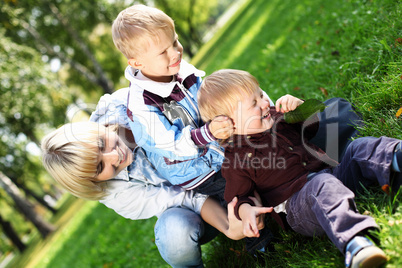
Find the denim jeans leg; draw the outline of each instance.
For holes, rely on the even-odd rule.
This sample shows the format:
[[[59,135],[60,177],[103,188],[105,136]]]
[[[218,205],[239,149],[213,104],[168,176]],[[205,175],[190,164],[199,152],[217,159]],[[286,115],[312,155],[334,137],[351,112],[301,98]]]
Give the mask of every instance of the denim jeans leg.
[[[332,175],[327,173],[322,173],[313,176],[311,180],[307,182],[301,190],[293,195],[289,200],[286,206],[287,212],[287,220],[292,229],[301,234],[308,236],[312,236],[326,234],[339,250],[343,253],[347,242],[358,233],[369,228],[378,228],[373,218],[368,216],[359,214],[354,203],[354,194]]]
[[[211,230],[198,214],[190,210],[183,208],[170,208],[163,213],[159,218],[155,226],[155,242],[162,257],[167,263],[173,267],[203,267],[201,248],[202,239],[206,237],[212,237],[208,234]]]

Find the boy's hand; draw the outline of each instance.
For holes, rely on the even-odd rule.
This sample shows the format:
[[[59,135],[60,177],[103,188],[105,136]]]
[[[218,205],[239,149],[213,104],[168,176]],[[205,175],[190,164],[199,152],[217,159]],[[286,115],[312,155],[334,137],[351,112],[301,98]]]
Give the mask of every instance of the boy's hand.
[[[233,121],[229,117],[221,115],[214,118],[209,124],[209,129],[213,136],[218,139],[226,139],[230,137],[233,133],[234,132],[234,128]]]
[[[245,237],[243,230],[243,225],[242,221],[238,220],[234,213],[234,207],[236,206],[238,199],[237,197],[234,197],[232,201],[227,205],[228,215],[229,228],[227,233],[226,236],[231,239],[233,240],[237,240],[241,239]],[[264,222],[265,214],[263,213],[256,217],[257,226],[258,230],[260,230],[264,228]],[[249,198],[252,199],[255,204],[256,207],[262,207],[262,202],[260,197],[258,193],[255,191],[254,193],[255,197],[250,196]]]
[[[243,203],[239,208],[239,214],[242,220],[243,224],[243,233],[248,237],[259,237],[259,231],[257,225],[256,217],[257,217],[262,214],[272,212],[273,208],[271,207],[258,207],[252,206],[247,203]]]
[[[254,203],[256,207],[263,207],[261,198],[257,191],[255,189],[254,194],[254,196],[249,196],[249,197]],[[259,231],[265,227],[265,220],[264,222],[265,216],[267,214],[263,213],[256,217],[257,226]]]
[[[287,112],[295,110],[298,106],[302,104],[304,101],[291,95],[287,94],[287,95],[281,97],[277,100],[275,105],[277,113],[278,112],[287,113]]]

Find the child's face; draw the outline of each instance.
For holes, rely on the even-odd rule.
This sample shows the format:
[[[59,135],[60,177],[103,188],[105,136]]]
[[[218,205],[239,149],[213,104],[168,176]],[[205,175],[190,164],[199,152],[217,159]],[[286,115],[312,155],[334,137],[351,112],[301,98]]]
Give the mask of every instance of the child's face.
[[[120,138],[115,131],[106,128],[105,133],[100,135],[101,142],[99,159],[98,168],[98,176],[96,177],[98,181],[105,181],[113,178],[126,167],[132,163],[133,159],[133,153]]]
[[[146,50],[146,52],[140,55],[138,60],[141,64],[140,69],[143,74],[150,79],[154,81],[161,82],[171,82],[172,76],[178,73],[180,69],[180,63],[182,58],[183,48],[178,40],[178,36],[176,34],[173,36],[169,36],[166,34],[161,34],[159,37],[159,42],[152,40],[149,44],[149,46]]]
[[[274,122],[270,115],[269,110],[270,104],[268,98],[264,95],[262,90],[259,87],[253,94],[249,95],[244,94],[244,96],[241,101],[239,101],[236,108],[232,113],[230,117],[234,120],[235,128],[234,134],[242,135],[260,133],[272,128]]]

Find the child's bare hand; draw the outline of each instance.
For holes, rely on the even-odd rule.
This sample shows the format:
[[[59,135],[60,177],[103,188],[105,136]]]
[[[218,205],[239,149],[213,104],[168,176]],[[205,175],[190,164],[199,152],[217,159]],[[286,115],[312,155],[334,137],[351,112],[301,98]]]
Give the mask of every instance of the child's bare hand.
[[[262,207],[262,201],[260,196],[257,191],[254,191],[254,196],[249,196],[249,197],[254,203],[256,207]],[[265,213],[263,213],[256,217],[256,219],[258,230],[262,230],[265,226],[265,220],[264,222],[265,217]]]
[[[245,203],[240,206],[239,211],[240,217],[242,218],[243,228],[243,232],[245,236],[250,237],[259,237],[259,230],[257,224],[257,219],[259,215],[272,212],[273,208],[271,207],[258,207],[252,206],[249,204]]]
[[[277,100],[275,105],[276,109],[277,112],[281,112],[284,113],[295,110],[298,106],[302,104],[304,101],[291,95],[287,94],[287,95],[281,97]]]
[[[226,116],[221,115],[214,118],[209,124],[209,129],[215,138],[220,139],[226,139],[230,137],[233,133],[234,131],[234,127],[232,119]]]

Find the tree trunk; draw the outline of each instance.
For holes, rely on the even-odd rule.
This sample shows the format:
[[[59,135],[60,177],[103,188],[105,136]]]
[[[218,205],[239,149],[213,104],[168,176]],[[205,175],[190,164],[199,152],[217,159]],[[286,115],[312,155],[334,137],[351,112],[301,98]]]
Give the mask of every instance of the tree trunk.
[[[80,37],[76,30],[72,28],[67,20],[60,12],[56,5],[50,2],[49,1],[49,6],[51,11],[61,23],[72,37],[78,44],[81,49],[90,60],[95,68],[95,72],[98,77],[98,84],[102,86],[105,90],[105,93],[112,93],[114,88],[113,82],[109,80],[103,70],[103,69],[90,50],[87,45]]]
[[[59,58],[63,62],[65,62],[69,64],[71,68],[73,68],[87,78],[91,82],[103,88],[104,93],[108,93],[110,94],[114,92],[114,88],[109,87],[110,82],[106,82],[102,79],[99,78],[86,67],[78,62],[75,61],[67,56],[61,52],[56,52],[53,48],[30,24],[26,22],[21,20],[20,22],[22,27],[28,31],[37,41],[39,43],[45,48],[48,54]]]
[[[26,249],[26,245],[22,242],[17,233],[9,222],[4,220],[0,214],[0,224],[5,234],[12,242],[18,249],[21,253],[22,252]]]
[[[35,200],[54,214],[58,211],[57,210],[51,206],[45,201],[43,197],[39,196],[33,192],[24,185],[20,183],[13,179],[14,180],[12,180],[17,187],[23,190],[25,194],[30,196],[34,198]]]
[[[27,219],[32,222],[37,229],[40,233],[43,239],[57,228],[55,226],[43,220],[42,217],[35,212],[34,205],[30,202],[22,197],[18,188],[10,179],[1,172],[0,173],[0,187],[4,189],[9,196],[13,199],[17,208],[25,217]]]
[[[192,50],[193,45],[193,41],[191,35],[191,33],[187,33],[186,31],[182,31],[181,28],[176,25],[176,27],[175,29],[178,34],[180,37],[180,39],[186,40],[187,44],[187,45],[183,47],[184,53],[186,54],[191,58],[193,58],[194,54]],[[172,10],[169,5],[169,2],[165,0],[158,0],[157,3],[158,4],[161,6],[163,11],[171,16],[172,12],[173,14]]]

